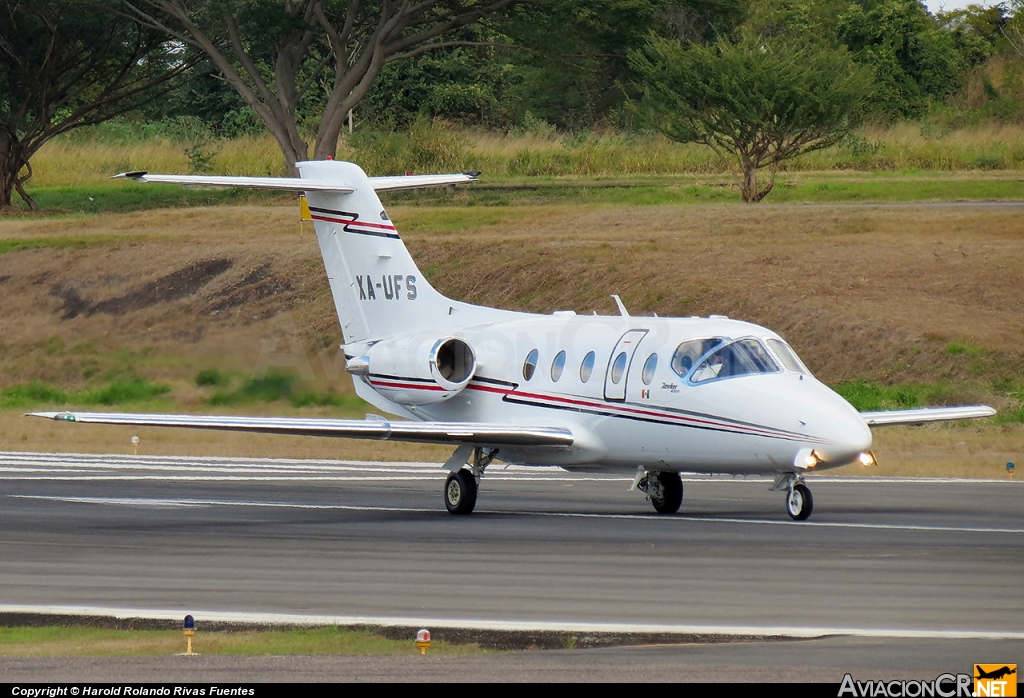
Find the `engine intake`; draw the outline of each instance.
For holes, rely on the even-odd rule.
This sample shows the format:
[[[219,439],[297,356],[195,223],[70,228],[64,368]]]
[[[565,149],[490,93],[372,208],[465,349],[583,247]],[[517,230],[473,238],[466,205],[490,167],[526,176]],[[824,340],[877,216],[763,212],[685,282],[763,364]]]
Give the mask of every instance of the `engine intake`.
[[[439,338],[435,335],[419,334],[396,338],[373,345],[359,363],[365,370],[364,379],[380,394],[390,400],[403,405],[418,405],[434,403],[449,399],[463,390],[474,376],[477,365],[476,357],[472,348],[465,340],[450,336]]]

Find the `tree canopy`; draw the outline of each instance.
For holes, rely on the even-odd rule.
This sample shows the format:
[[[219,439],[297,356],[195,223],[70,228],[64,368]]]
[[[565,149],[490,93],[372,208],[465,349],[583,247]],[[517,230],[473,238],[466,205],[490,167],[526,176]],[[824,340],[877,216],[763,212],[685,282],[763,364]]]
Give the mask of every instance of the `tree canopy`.
[[[451,35],[454,31],[527,0],[423,0],[414,3],[391,0],[145,0],[123,0],[131,15],[206,54],[227,82],[239,93],[277,140],[289,169],[309,156],[304,131],[316,130],[314,159],[335,155],[339,134],[350,110],[364,97],[385,64],[440,48],[473,43]],[[308,124],[300,124],[299,114],[307,116]],[[312,101],[315,109],[301,109]]]
[[[48,140],[73,129],[95,124],[135,109],[155,97],[160,87],[189,67],[187,58],[178,47],[169,46],[164,35],[113,12],[109,3],[98,0],[35,0],[31,2],[0,0],[0,208],[10,206],[14,189],[33,210],[37,206],[23,186],[32,174],[30,159]]]
[[[866,70],[855,63],[847,51],[822,45],[748,39],[734,43],[722,38],[713,44],[684,46],[681,42],[652,37],[644,50],[631,53],[631,64],[639,76],[645,94],[640,110],[643,117],[668,137],[679,142],[698,142],[709,146],[732,169],[745,202],[758,202],[772,190],[778,163],[806,152],[831,146],[849,132],[864,115],[864,107],[872,86]],[[768,167],[768,182],[758,185],[758,169]]]

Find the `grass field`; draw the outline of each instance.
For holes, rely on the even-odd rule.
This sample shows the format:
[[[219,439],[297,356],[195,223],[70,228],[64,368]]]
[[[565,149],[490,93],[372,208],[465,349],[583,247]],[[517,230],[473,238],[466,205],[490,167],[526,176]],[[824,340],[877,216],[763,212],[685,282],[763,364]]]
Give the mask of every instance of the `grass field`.
[[[371,175],[409,172],[482,170],[496,183],[522,177],[612,177],[684,174],[695,175],[726,174],[727,169],[706,146],[674,143],[657,134],[605,132],[560,133],[542,124],[529,130],[500,133],[452,127],[442,123],[420,122],[402,134],[360,131],[339,143],[338,157],[358,162]],[[196,159],[196,141],[141,136],[102,126],[50,141],[33,160],[32,187],[49,188],[94,184],[120,171],[187,172],[200,165],[207,172],[241,175],[283,175],[283,162],[276,144],[269,135],[202,142],[202,157]],[[1024,167],[1024,126],[987,124],[955,130],[921,121],[862,129],[834,147],[783,163],[783,171],[971,171],[1016,170]]]
[[[389,639],[371,631],[333,627],[223,631],[198,631],[193,639],[193,652],[208,655],[420,655],[413,638],[402,640]],[[143,656],[173,655],[185,653],[186,641],[181,630],[119,630],[102,628],[67,626],[0,628],[0,657]],[[488,652],[475,644],[456,644],[434,639],[429,650],[430,655],[461,656]]]

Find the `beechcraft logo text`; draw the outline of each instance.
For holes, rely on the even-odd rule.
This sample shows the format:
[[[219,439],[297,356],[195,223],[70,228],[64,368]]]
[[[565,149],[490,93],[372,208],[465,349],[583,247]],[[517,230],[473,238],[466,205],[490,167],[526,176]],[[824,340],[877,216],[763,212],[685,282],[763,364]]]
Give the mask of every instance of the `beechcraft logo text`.
[[[980,698],[1017,696],[1017,664],[974,664],[974,685],[973,696]]]

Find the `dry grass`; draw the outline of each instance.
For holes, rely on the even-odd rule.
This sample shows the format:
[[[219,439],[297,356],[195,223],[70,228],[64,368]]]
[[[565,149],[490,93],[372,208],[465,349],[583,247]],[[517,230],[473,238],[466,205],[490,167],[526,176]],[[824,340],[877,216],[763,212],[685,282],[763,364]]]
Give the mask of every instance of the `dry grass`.
[[[549,129],[507,134],[426,124],[418,126],[409,134],[383,134],[339,143],[338,156],[361,163],[371,175],[438,168],[456,170],[482,169],[491,180],[538,176],[604,176],[726,173],[727,169],[708,148],[697,144],[677,144],[657,134],[603,133],[561,134]],[[842,145],[782,163],[785,171],[864,170],[969,170],[1018,169],[1024,166],[1024,124],[985,124],[953,130],[910,121],[887,127],[866,127]],[[76,137],[51,140],[33,159],[32,187],[59,187],[101,183],[114,173],[141,169],[153,172],[190,172],[186,145],[165,138],[131,139],[126,142]],[[208,173],[243,175],[283,175],[283,161],[278,147],[269,135],[212,141],[201,148],[210,158]]]
[[[635,207],[574,205],[487,210],[416,207],[391,210],[414,255],[439,291],[470,302],[541,312],[570,308],[583,312],[615,313],[609,293],[619,293],[633,314],[702,315],[721,313],[771,327],[786,336],[818,376],[827,382],[863,379],[885,383],[950,381],[956,400],[999,398],[983,387],[995,376],[1024,377],[1024,231],[1018,209],[930,206],[737,206]],[[175,209],[77,219],[0,219],[0,240],[72,237],[96,241],[82,248],[30,248],[0,255],[0,292],[4,299],[3,333],[0,337],[0,388],[37,379],[72,388],[103,376],[136,373],[171,385],[175,409],[202,409],[203,390],[193,384],[199,370],[212,368],[249,374],[268,343],[279,356],[280,367],[309,373],[318,390],[351,393],[351,384],[336,358],[340,335],[313,235],[300,235],[292,207],[221,207],[209,209]],[[1020,460],[1024,431],[1018,426],[878,430],[879,460],[899,473],[968,474]],[[306,457],[443,459],[444,449],[317,439],[199,434],[143,433],[144,452]],[[183,297],[114,314],[98,312],[65,319],[69,287],[90,304],[128,296],[156,278],[214,258],[230,260],[232,266]],[[130,434],[123,430],[76,430],[8,415],[0,416],[0,449],[126,451]],[[333,408],[287,408],[275,403],[247,411],[358,416]],[[242,287],[241,282],[258,269],[268,270],[260,283]],[[972,348],[967,352],[950,352],[953,343]]]

